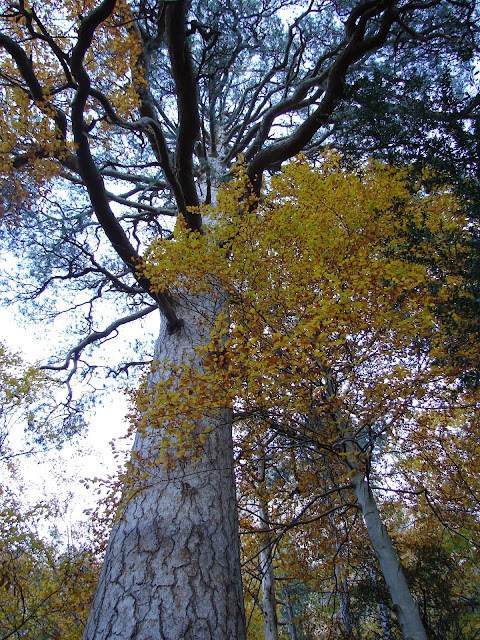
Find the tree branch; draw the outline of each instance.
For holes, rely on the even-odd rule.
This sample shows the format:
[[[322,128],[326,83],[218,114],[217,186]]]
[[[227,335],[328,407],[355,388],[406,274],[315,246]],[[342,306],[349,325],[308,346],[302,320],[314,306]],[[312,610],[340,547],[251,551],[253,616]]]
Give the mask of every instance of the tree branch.
[[[252,159],[248,168],[248,175],[256,193],[260,192],[263,171],[270,165],[285,161],[300,152],[312,139],[321,126],[327,123],[329,117],[344,94],[344,83],[346,75],[351,66],[365,55],[374,51],[385,42],[389,34],[391,27],[397,16],[397,11],[390,0],[379,1],[374,0],[358,5],[351,13],[346,23],[346,30],[349,40],[345,48],[341,51],[332,65],[328,74],[326,87],[324,95],[318,107],[291,135],[276,142],[266,148],[261,149]],[[376,34],[365,38],[365,34],[368,20],[379,15],[382,11],[384,12]],[[264,132],[263,139],[267,138]]]
[[[165,10],[165,22],[168,46],[173,78],[175,83],[177,100],[179,122],[175,158],[175,168],[187,207],[195,207],[199,204],[197,192],[194,180],[193,169],[194,144],[200,136],[200,120],[198,110],[198,90],[194,72],[190,50],[186,35],[187,0],[177,0],[173,2],[169,2]],[[188,227],[192,230],[201,230],[201,216],[196,213],[192,213],[187,210],[185,217]]]
[[[31,97],[40,109],[46,113],[53,108],[54,114],[54,121],[64,141],[66,139],[67,127],[67,122],[65,114],[55,106],[46,100],[41,86],[34,72],[32,62],[23,49],[15,41],[5,34],[0,33],[0,46],[6,50],[14,60],[17,66],[19,72],[26,83],[29,89]]]
[[[153,289],[149,280],[138,272],[142,264],[142,259],[132,246],[123,229],[111,210],[103,179],[92,157],[83,115],[87,100],[91,92],[91,86],[90,79],[83,65],[83,59],[88,48],[91,44],[95,30],[99,25],[111,15],[115,7],[116,0],[106,0],[93,10],[83,19],[79,29],[77,42],[71,53],[71,64],[72,72],[79,85],[72,103],[72,129],[77,149],[77,155],[79,162],[80,172],[88,191],[92,205],[98,220],[116,252],[129,268],[139,284],[159,305],[167,319],[169,332],[174,332],[183,326],[183,322],[177,317],[170,299],[165,293],[156,293]]]
[[[63,364],[55,365],[44,365],[38,368],[42,370],[49,370],[60,371],[68,369],[72,360],[75,366],[82,352],[87,346],[105,338],[116,332],[119,327],[128,323],[139,319],[147,315],[156,309],[157,305],[150,305],[128,316],[125,316],[111,323],[107,328],[102,331],[97,331],[90,334],[83,340],[69,351]]]

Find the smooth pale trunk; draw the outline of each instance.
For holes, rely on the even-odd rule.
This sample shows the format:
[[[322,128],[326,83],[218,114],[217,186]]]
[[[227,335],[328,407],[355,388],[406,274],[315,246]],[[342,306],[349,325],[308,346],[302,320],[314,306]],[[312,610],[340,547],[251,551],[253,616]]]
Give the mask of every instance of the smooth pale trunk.
[[[231,429],[233,420],[229,409],[216,412],[197,427],[199,431],[210,431],[198,462],[184,461],[171,471],[159,465],[148,472],[147,485],[129,500],[121,519],[114,526],[83,638],[89,640],[244,640],[246,636],[241,581],[238,527]],[[199,367],[194,348],[207,340],[212,316],[216,311],[211,304],[195,299],[178,309],[178,315],[185,320],[184,329],[172,335],[167,334],[163,322],[156,350],[156,359],[174,366],[188,359]],[[155,433],[150,432],[146,437],[137,436],[134,447],[141,455],[149,455],[149,450],[155,447]]]
[[[275,589],[275,578],[273,565],[272,546],[271,536],[267,534],[261,540],[262,547],[260,553],[262,580],[263,604],[263,616],[264,640],[278,640],[278,636],[277,603]],[[269,528],[270,524],[268,512],[268,505],[262,499],[258,510],[259,514],[260,525],[264,528]]]
[[[402,569],[398,560],[387,530],[382,520],[374,497],[362,472],[356,471],[351,478],[354,489],[375,554],[378,560],[392,600],[394,610],[405,640],[427,640],[425,629],[421,620],[418,608],[411,594]]]

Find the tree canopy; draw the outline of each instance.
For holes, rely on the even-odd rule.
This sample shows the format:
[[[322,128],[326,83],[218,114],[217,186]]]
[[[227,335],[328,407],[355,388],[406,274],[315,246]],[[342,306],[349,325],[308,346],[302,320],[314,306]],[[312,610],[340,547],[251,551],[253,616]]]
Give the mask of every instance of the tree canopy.
[[[151,286],[135,269],[151,236],[169,237],[172,216],[182,212],[190,229],[201,228],[201,217],[187,208],[211,200],[213,187],[227,175],[239,155],[244,155],[247,172],[258,194],[262,176],[300,151],[312,157],[326,143],[360,156],[373,153],[389,161],[432,162],[444,153],[443,171],[450,168],[461,183],[474,181],[477,104],[474,74],[477,45],[476,11],[469,3],[304,3],[283,1],[117,3],[113,0],[99,4],[65,3],[59,11],[22,2],[2,3],[2,170],[3,222],[3,244],[18,255],[17,275],[10,273],[3,287],[23,302],[38,300],[37,317],[78,310],[78,343],[52,359],[51,367],[68,371],[85,368],[84,355],[92,343],[113,336],[124,323],[144,316],[160,305],[174,330],[177,319],[167,295],[158,300]],[[119,305],[118,315],[105,322],[99,308],[106,299]],[[71,302],[59,306],[59,296]]]
[[[369,587],[374,603],[379,599],[372,560],[362,555],[366,532],[358,521],[359,498],[354,493],[357,473],[375,487],[386,517],[398,538],[405,539],[404,560],[415,552],[428,563],[431,554],[449,558],[437,536],[439,531],[473,543],[478,527],[476,504],[468,506],[479,489],[463,453],[475,460],[469,447],[478,448],[467,434],[477,430],[478,398],[462,389],[462,370],[447,356],[452,344],[451,322],[457,324],[458,350],[466,346],[469,361],[478,359],[476,343],[463,339],[468,320],[453,314],[446,323],[438,316],[438,306],[469,295],[468,278],[457,275],[457,266],[475,233],[457,196],[441,183],[434,189],[431,175],[419,180],[408,170],[399,171],[373,161],[353,170],[334,154],[327,154],[315,168],[303,158],[297,159],[271,180],[254,209],[245,197],[245,169],[239,168],[236,179],[219,192],[216,208],[201,211],[207,222],[203,233],[189,231],[180,218],[173,241],[154,240],[147,254],[145,269],[153,286],[195,300],[201,295],[228,296],[228,312],[207,325],[212,341],[198,348],[202,365],[198,370],[186,359],[174,370],[168,362],[157,386],[149,379],[136,395],[135,429],[146,437],[155,429],[161,435],[145,456],[134,456],[122,480],[136,492],[162,464],[175,471],[185,458],[199,457],[210,432],[198,430],[214,407],[232,406],[234,414],[234,438],[238,451],[242,530],[251,541],[244,546],[249,579],[261,580],[260,559],[263,546],[276,548],[276,566],[287,594],[294,576],[302,576],[303,584],[332,580],[325,557],[330,557],[340,599],[346,593],[352,558],[358,558],[359,610],[352,609],[352,619],[368,619],[367,610],[361,613]],[[424,590],[425,616],[432,616],[429,626],[441,635],[442,618],[437,616],[435,597],[412,567],[411,580]],[[396,532],[410,518],[420,520],[423,536]],[[411,248],[411,228],[418,228],[430,239]],[[296,544],[309,550],[308,579],[305,575],[305,552],[295,549]],[[455,623],[470,628],[469,615]],[[425,540],[434,531],[436,545]],[[258,591],[246,591],[258,603]],[[268,481],[258,465],[266,465]]]
[[[397,468],[408,492],[432,495],[417,455],[433,433],[456,431],[450,416],[477,423],[461,411],[476,407],[478,311],[478,93],[477,89],[478,15],[476,4],[467,0],[369,0],[361,1],[220,0],[65,1],[58,6],[6,0],[0,2],[0,94],[4,115],[0,127],[1,244],[9,254],[2,285],[8,302],[21,302],[37,321],[66,316],[73,337],[42,366],[71,383],[74,375],[117,374],[154,359],[149,346],[102,363],[92,355],[92,346],[112,339],[123,327],[161,309],[161,338],[154,355],[160,362],[138,394],[135,450],[126,472],[125,509],[115,525],[84,638],[150,638],[149,624],[160,625],[162,639],[244,637],[231,433],[232,419],[238,454],[258,469],[254,446],[268,455],[271,439],[309,459],[291,461],[307,471],[314,460],[324,468],[318,501],[306,493],[289,514],[319,506],[344,514],[361,510],[405,637],[427,638],[380,513],[370,482],[379,466],[393,464],[393,450],[404,440],[416,444]],[[343,550],[335,567],[343,629],[349,631],[347,558]],[[454,469],[459,462],[440,437],[426,466],[447,458]],[[266,484],[255,498],[271,524]],[[462,472],[462,488],[476,493],[469,472]],[[339,151],[343,160],[324,153],[325,147]],[[341,539],[339,521],[329,523]],[[449,496],[447,482],[437,495]]]

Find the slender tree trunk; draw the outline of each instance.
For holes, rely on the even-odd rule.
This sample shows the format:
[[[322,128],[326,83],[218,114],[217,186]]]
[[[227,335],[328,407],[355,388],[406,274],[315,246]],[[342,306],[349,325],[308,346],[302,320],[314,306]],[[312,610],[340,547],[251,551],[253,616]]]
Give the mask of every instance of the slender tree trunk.
[[[265,640],[278,640],[278,634],[277,605],[275,589],[275,578],[273,565],[272,546],[270,537],[267,533],[261,540],[262,548],[260,554],[262,578],[263,606],[263,616],[264,636]],[[262,504],[259,509],[259,514],[261,521],[262,527],[269,527],[268,513]]]
[[[232,421],[231,410],[217,411],[205,424],[198,424],[198,431],[209,431],[201,459],[197,461],[184,461],[171,470],[162,465],[149,469],[146,485],[129,500],[121,518],[113,528],[104,563],[83,638],[89,640],[244,640],[246,636],[241,581],[238,526],[231,431]],[[193,349],[207,340],[213,305],[187,305],[177,310],[186,323],[181,331],[168,336],[163,322],[155,357],[174,366],[186,360],[200,366]],[[155,439],[162,435],[151,432],[136,438],[134,449],[139,456],[148,456],[155,448]]]
[[[383,640],[393,640],[392,630],[389,616],[388,607],[382,602],[377,602],[377,609],[381,625],[383,637]]]
[[[391,625],[391,621],[389,611],[381,592],[377,575],[374,569],[372,567],[370,574],[376,595],[377,605],[377,609],[382,630],[383,640],[393,640]]]
[[[399,563],[388,532],[382,520],[374,497],[359,463],[357,455],[358,450],[355,446],[355,438],[350,436],[348,425],[344,420],[340,411],[336,411],[334,415],[339,431],[345,439],[344,443],[346,456],[344,460],[352,475],[351,480],[356,497],[361,510],[373,550],[378,560],[393,603],[393,607],[403,635],[404,640],[427,640],[426,634],[417,605],[412,596],[400,563]],[[330,401],[336,397],[336,391],[335,384],[328,370],[326,370],[327,379],[326,396]]]
[[[290,640],[297,640],[297,636],[294,616],[293,609],[288,591],[285,588],[284,592],[285,594],[285,606],[287,610],[288,624],[289,633],[290,637]]]
[[[373,494],[361,471],[356,471],[352,477],[355,492],[375,554],[378,560],[393,602],[393,606],[405,640],[427,640],[425,629],[421,620],[418,608],[411,594],[401,566],[398,560],[387,530],[382,520]]]
[[[341,575],[341,571],[337,568],[335,568],[335,572],[338,586],[337,592],[339,607],[340,622],[342,627],[344,638],[350,639],[353,638],[353,626],[350,613],[350,595],[347,581]]]
[[[260,566],[262,579],[263,607],[263,616],[264,636],[265,640],[278,640],[278,632],[277,603],[275,589],[275,577],[273,565],[273,547],[270,534],[267,532],[261,537]],[[258,511],[260,526],[268,531],[270,524],[266,494],[266,468],[265,459],[263,456],[259,462],[259,502]]]

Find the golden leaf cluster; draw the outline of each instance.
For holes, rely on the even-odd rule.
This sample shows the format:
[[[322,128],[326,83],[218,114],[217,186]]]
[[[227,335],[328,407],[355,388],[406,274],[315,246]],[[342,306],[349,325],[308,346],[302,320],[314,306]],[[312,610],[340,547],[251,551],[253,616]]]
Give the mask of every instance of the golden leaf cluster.
[[[427,191],[421,180],[413,183],[407,170],[397,170],[373,161],[353,171],[345,169],[339,156],[327,153],[317,169],[300,157],[271,180],[257,206],[251,206],[244,170],[240,166],[235,179],[219,192],[217,207],[201,209],[207,227],[203,234],[189,232],[182,218],[178,219],[173,241],[154,239],[146,257],[144,272],[157,290],[176,296],[227,296],[228,310],[218,316],[211,332],[211,342],[199,348],[203,370],[188,369],[171,373],[173,382],[156,387],[148,401],[141,401],[137,419],[153,425],[153,410],[160,431],[184,443],[205,406],[213,407],[205,398],[218,398],[218,406],[234,406],[241,413],[267,416],[290,433],[304,429],[328,442],[338,438],[338,429],[322,417],[340,410],[355,431],[374,428],[394,430],[420,407],[441,402],[458,373],[451,365],[437,366],[444,355],[446,331],[437,314],[438,306],[456,297],[468,296],[461,276],[450,266],[461,261],[469,230],[459,202],[446,187]],[[456,235],[461,240],[448,244],[447,239]],[[412,229],[418,238],[412,243]]]

